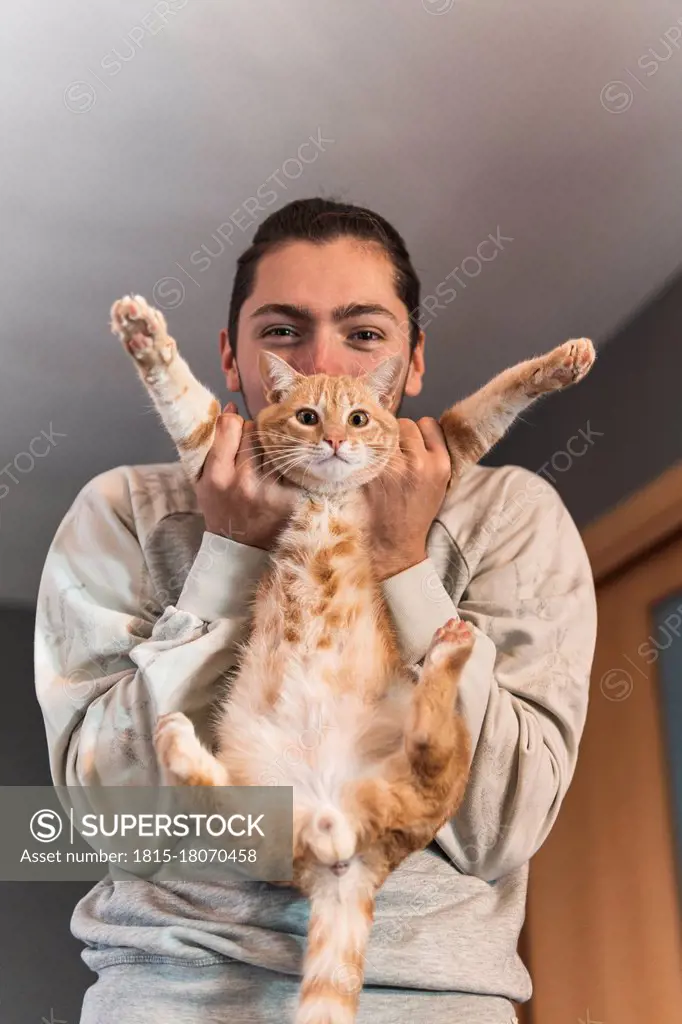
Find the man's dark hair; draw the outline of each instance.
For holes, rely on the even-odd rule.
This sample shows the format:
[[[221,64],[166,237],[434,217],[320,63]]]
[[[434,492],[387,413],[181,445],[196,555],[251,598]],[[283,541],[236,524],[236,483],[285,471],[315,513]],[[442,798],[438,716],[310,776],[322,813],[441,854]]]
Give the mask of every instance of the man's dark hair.
[[[382,247],[393,264],[396,293],[408,309],[410,354],[415,347],[419,333],[418,317],[420,297],[420,283],[401,235],[386,219],[366,208],[322,198],[311,198],[292,201],[269,216],[257,230],[251,245],[238,259],[230,303],[228,321],[228,336],[232,351],[236,356],[238,320],[242,306],[252,293],[258,264],[262,256],[289,242],[302,240],[322,244],[345,236],[376,243]]]

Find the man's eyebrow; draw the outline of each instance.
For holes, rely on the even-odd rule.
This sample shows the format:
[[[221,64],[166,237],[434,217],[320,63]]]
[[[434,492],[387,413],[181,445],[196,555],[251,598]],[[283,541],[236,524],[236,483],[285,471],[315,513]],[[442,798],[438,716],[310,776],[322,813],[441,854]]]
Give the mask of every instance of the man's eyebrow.
[[[336,308],[332,311],[332,318],[334,322],[340,322],[344,320],[364,315],[378,315],[385,316],[397,323],[397,318],[390,310],[378,303],[352,303]],[[281,303],[267,303],[260,306],[251,314],[250,319],[269,314],[276,314],[299,321],[312,322],[315,318],[314,313],[307,307],[295,304]]]
[[[335,308],[332,313],[332,318],[336,322],[364,315],[379,315],[388,317],[397,323],[397,318],[390,310],[378,303],[351,303],[346,306]]]
[[[310,321],[314,319],[312,311],[307,307],[293,304],[281,303],[267,303],[258,307],[249,317],[254,318],[264,315],[271,314],[276,314],[293,319]]]

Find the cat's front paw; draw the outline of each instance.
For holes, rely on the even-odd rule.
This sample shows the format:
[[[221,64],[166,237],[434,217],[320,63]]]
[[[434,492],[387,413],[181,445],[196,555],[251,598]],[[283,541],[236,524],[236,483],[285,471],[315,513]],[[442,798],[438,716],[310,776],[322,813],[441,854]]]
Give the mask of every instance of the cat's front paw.
[[[533,392],[538,393],[560,389],[578,382],[589,372],[596,358],[594,345],[589,338],[571,339],[540,359],[541,365],[533,374],[530,382]]]
[[[142,296],[124,296],[113,304],[111,310],[111,331],[118,336],[131,356],[146,369],[169,364],[176,352],[175,341],[168,336],[166,322],[162,312],[150,306]]]

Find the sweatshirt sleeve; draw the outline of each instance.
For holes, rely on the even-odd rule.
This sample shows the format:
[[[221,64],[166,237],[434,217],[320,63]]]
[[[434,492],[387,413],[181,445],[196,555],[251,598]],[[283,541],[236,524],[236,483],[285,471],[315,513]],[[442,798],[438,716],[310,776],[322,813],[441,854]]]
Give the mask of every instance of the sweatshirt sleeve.
[[[438,578],[430,559],[384,582],[384,592],[398,632],[413,659],[422,660],[433,631],[457,613],[474,627],[475,645],[460,682],[459,707],[471,732],[473,756],[467,789],[459,811],[440,831],[436,840],[460,870],[492,882],[527,862],[548,836],[573,775],[587,711],[590,676],[596,641],[597,613],[595,589],[590,563],[578,530],[558,493],[548,482],[516,466],[512,477],[533,494],[520,513],[514,504],[514,515],[495,515],[495,528],[482,530],[487,545],[457,608]]]
[[[35,679],[37,696],[44,718],[53,784],[60,786],[94,786],[155,785],[160,782],[153,742],[154,723],[159,715],[173,710],[200,717],[216,697],[220,683],[236,662],[237,646],[249,627],[251,598],[269,553],[206,532],[175,606],[169,603],[157,619],[148,611],[149,577],[142,549],[134,528],[127,483],[120,471],[112,470],[95,477],[81,490],[59,526],[46,557],[37,598],[35,637]]]

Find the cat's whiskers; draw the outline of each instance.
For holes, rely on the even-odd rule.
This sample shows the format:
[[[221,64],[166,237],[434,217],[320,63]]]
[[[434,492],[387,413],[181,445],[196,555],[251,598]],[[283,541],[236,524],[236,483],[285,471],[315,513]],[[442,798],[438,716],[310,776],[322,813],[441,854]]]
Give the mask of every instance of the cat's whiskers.
[[[406,477],[409,483],[414,475],[414,471],[410,465],[405,463],[401,472],[390,458],[385,463],[385,464],[379,475],[385,474],[397,482],[403,477]],[[382,445],[370,443],[366,446],[372,451],[396,451],[392,445]]]
[[[272,454],[276,455],[280,457],[291,452],[293,446],[284,447],[277,449],[270,449],[260,452],[255,453],[254,455],[248,456],[245,460],[245,464],[259,460],[263,462]]]
[[[283,431],[277,430],[268,430],[267,436],[277,438],[283,438],[291,442],[297,440],[294,436]]]
[[[297,446],[290,446],[280,449],[272,449],[266,450],[263,454],[263,462],[265,463],[269,461],[282,459],[291,456],[301,456],[307,454],[307,450],[305,447]]]
[[[380,484],[384,492],[384,496],[387,500],[389,496],[386,484],[386,477],[394,484],[399,484],[403,478],[394,466],[389,462],[370,479],[369,483],[376,481]]]
[[[259,447],[259,450],[245,459],[245,463],[257,462],[259,460],[264,462],[273,455],[279,456],[286,455],[293,451],[298,451],[301,444],[291,443],[291,438],[289,438],[289,444],[270,447],[267,448]]]
[[[299,453],[290,457],[289,461],[285,464],[277,465],[270,471],[260,478],[259,483],[264,483],[270,477],[276,475],[283,475],[285,471],[289,470],[296,467],[306,461],[306,455]]]
[[[386,477],[393,482],[398,483],[400,482],[402,478],[400,473],[393,467],[389,466],[385,466],[382,470],[378,472],[376,478],[383,481],[382,478]]]
[[[264,483],[271,477],[277,475],[281,476],[291,469],[295,468],[303,463],[302,457],[294,456],[285,461],[280,461],[274,464],[271,463],[269,469],[260,476],[260,481]]]

